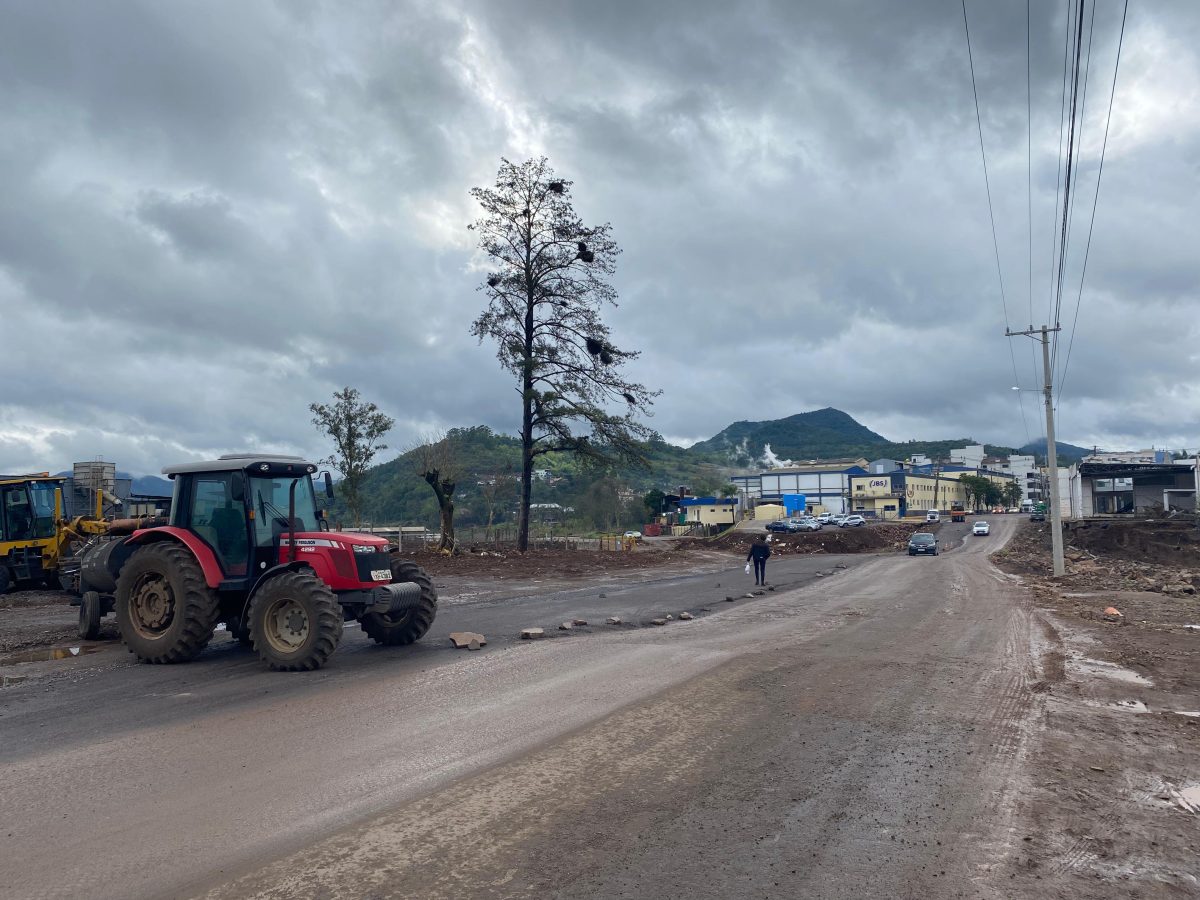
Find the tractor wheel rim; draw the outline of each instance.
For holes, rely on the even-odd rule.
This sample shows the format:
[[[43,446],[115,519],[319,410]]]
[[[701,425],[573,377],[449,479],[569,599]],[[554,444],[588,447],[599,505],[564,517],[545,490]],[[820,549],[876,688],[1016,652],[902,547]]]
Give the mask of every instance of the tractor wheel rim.
[[[308,638],[310,630],[309,616],[301,604],[290,598],[283,598],[271,604],[264,617],[264,630],[266,639],[275,651],[285,653],[292,653],[304,645]]]
[[[157,639],[169,628],[174,618],[175,598],[168,580],[160,573],[148,573],[140,578],[135,585],[131,596],[130,617],[133,628],[140,636],[151,639]]]

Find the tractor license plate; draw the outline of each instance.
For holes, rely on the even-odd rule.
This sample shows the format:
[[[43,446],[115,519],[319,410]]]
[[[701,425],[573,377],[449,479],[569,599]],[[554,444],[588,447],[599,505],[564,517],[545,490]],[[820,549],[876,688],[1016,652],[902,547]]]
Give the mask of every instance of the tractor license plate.
[[[381,570],[372,570],[371,576],[374,581],[383,582],[390,582],[392,577],[392,572],[388,569],[383,569]]]

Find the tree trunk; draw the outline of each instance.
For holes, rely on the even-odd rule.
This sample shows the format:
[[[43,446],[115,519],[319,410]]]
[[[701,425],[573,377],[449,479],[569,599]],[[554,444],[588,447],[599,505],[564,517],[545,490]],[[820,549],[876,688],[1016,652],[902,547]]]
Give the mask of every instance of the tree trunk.
[[[441,540],[439,549],[452,553],[456,553],[455,534],[453,518],[454,506],[452,501],[448,496],[443,504],[441,495],[439,497],[441,520]]]

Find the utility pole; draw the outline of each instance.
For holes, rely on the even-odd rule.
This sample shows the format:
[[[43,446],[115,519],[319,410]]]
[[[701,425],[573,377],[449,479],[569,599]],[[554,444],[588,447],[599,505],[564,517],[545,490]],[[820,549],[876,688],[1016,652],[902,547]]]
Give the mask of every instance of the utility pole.
[[[1032,329],[1017,332],[1005,331],[1008,337],[1020,335],[1034,337],[1040,334],[1044,367],[1044,398],[1046,414],[1047,458],[1049,481],[1049,495],[1051,519],[1053,572],[1055,578],[1065,576],[1065,568],[1061,524],[1061,503],[1059,495],[1057,456],[1053,412],[1053,390],[1049,346],[1049,334],[1061,330],[1060,325],[1050,328],[1044,325],[1039,329]]]

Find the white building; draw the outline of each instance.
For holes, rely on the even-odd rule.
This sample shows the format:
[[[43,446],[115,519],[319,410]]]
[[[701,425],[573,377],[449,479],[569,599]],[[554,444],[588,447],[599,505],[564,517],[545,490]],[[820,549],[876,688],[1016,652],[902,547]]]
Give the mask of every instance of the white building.
[[[949,457],[952,464],[959,464],[968,468],[977,469],[983,468],[983,461],[986,455],[984,445],[970,445],[960,448],[952,448],[949,452]]]
[[[1040,467],[1036,465],[1035,457],[1031,455],[1014,455],[1009,456],[1006,463],[1002,463],[993,467],[993,469],[1013,476],[1022,489],[1021,501],[1023,506],[1035,504],[1043,500],[1044,477]],[[1065,504],[1063,510],[1068,508]]]

